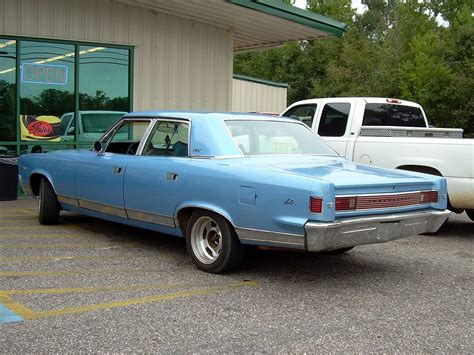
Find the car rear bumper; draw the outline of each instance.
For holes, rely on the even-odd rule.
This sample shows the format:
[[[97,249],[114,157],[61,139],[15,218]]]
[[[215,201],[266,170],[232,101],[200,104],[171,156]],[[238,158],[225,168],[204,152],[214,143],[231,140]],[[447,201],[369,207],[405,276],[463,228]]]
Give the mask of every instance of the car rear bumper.
[[[413,213],[401,213],[386,215],[343,219],[333,222],[308,222],[305,224],[306,240],[306,246],[308,251],[316,251],[331,250],[358,245],[380,243],[424,233],[433,233],[438,230],[450,215],[448,210],[441,211],[436,210]]]

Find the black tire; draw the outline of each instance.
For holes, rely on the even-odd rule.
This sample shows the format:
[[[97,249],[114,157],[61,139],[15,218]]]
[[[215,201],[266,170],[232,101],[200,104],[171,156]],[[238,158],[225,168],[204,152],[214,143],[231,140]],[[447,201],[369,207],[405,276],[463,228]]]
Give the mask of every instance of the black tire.
[[[186,237],[186,243],[188,252],[197,268],[207,272],[216,274],[230,271],[240,266],[244,255],[244,249],[239,240],[233,228],[225,218],[213,212],[202,210],[196,210],[191,216],[187,224]],[[210,253],[211,249],[210,241],[214,243],[214,247],[220,246],[219,252],[214,255]],[[213,235],[218,239],[219,243],[211,239]],[[202,245],[207,243],[207,248]],[[216,229],[219,233],[215,232]],[[215,260],[210,259],[215,258]]]
[[[353,249],[354,247],[353,245],[352,247],[348,247],[337,249],[325,251],[322,252],[325,253],[334,255],[338,255],[343,254]]]
[[[471,220],[472,221],[474,221],[474,209],[466,209],[466,211],[465,209],[466,213]]]
[[[46,178],[41,178],[40,184],[39,195],[38,211],[39,219],[39,223],[43,225],[48,225],[57,224],[59,219],[60,207],[58,200],[53,188],[49,182]]]

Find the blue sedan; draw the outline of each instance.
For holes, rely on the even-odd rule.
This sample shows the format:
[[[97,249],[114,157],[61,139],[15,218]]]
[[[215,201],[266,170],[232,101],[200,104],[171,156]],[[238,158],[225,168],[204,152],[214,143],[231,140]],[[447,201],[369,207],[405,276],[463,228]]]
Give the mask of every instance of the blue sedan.
[[[299,249],[314,252],[320,251],[345,252],[357,245],[378,243],[438,230],[448,217],[446,183],[445,178],[404,171],[389,170],[354,164],[339,156],[317,135],[302,123],[290,119],[241,114],[154,111],[127,114],[114,124],[90,150],[72,150],[24,155],[19,159],[20,179],[24,190],[39,198],[39,223],[44,224],[57,224],[61,209],[186,238],[188,252],[198,269],[213,273],[220,273],[236,268],[242,261],[245,244]]]

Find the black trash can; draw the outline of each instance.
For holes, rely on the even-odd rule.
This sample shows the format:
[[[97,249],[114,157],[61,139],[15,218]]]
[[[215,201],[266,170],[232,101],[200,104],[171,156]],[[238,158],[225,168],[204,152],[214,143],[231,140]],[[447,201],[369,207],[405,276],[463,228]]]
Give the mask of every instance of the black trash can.
[[[0,156],[0,201],[8,201],[17,199],[18,187],[18,158],[9,156]]]

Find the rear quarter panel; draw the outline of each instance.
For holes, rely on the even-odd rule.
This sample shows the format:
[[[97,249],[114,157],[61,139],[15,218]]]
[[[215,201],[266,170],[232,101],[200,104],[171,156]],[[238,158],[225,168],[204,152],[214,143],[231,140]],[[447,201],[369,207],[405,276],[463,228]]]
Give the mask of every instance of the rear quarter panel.
[[[177,207],[176,212],[185,207],[201,207],[215,211],[223,215],[236,227],[303,235],[304,231],[304,225],[310,217],[309,206],[309,197],[313,194],[330,196],[331,192],[330,184],[323,182],[315,184],[314,179],[288,174],[282,174],[238,165],[215,159],[196,159],[191,161],[186,174],[185,195],[182,203]],[[326,217],[321,215],[313,218],[322,218]]]

